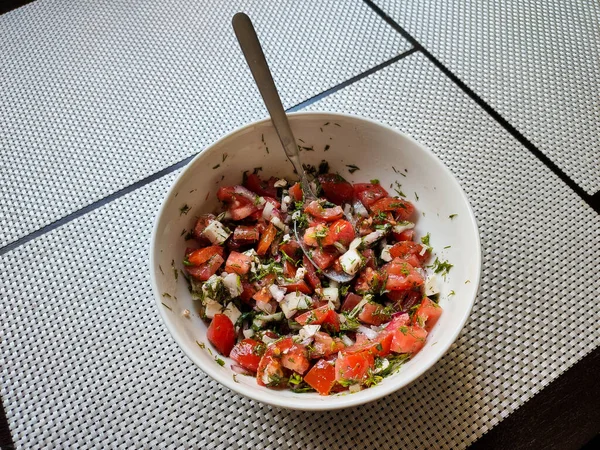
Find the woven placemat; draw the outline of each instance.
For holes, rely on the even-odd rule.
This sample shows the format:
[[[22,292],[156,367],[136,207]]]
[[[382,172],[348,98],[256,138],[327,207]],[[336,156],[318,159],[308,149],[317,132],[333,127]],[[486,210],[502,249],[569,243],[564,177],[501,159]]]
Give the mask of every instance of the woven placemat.
[[[373,0],[376,4],[392,17],[456,75],[523,134],[590,195],[600,191],[600,28],[600,2],[584,0],[563,1],[559,0],[511,0],[499,2],[490,1],[436,0]]]
[[[246,11],[254,21],[286,107],[290,107],[409,49],[409,44],[361,1],[231,1],[157,0],[140,2],[39,0],[0,17],[0,52],[3,56],[0,80],[0,247],[177,162],[197,152],[223,134],[243,124],[267,116],[230,24],[234,12]]]
[[[0,375],[1,393],[14,439],[18,448],[39,447],[154,448],[247,449],[462,448],[479,437],[600,343],[597,299],[600,293],[597,259],[600,249],[600,217],[419,54],[414,54],[344,89],[316,104],[313,108],[362,114],[396,126],[429,146],[455,173],[471,200],[480,226],[484,260],[481,292],[465,329],[447,354],[432,370],[408,387],[377,402],[346,410],[320,413],[294,412],[268,407],[234,394],[202,374],[178,349],[158,317],[149,283],[147,254],[153,218],[175,174],[171,174],[71,222],[0,257],[0,271],[4,274],[0,291]]]

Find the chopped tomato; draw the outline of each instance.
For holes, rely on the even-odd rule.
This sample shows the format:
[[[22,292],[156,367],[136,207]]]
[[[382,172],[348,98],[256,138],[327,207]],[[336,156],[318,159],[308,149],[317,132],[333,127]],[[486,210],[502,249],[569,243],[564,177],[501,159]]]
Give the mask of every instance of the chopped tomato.
[[[338,338],[332,338],[329,334],[319,331],[314,335],[314,341],[310,348],[310,353],[309,351],[310,358],[314,359],[334,354],[342,350],[346,347],[342,340]]]
[[[299,243],[295,240],[290,240],[281,244],[279,248],[281,252],[284,252],[288,257],[297,262],[302,258],[303,254],[302,250]]]
[[[401,311],[405,312],[409,310],[414,306],[420,303],[421,299],[422,301],[423,294],[421,290],[413,291],[403,291],[392,291],[386,292],[386,296],[395,303],[396,308]]]
[[[222,314],[215,314],[207,330],[207,338],[212,345],[223,355],[228,356],[234,346],[236,339],[236,333],[234,325],[226,315]]]
[[[405,291],[409,290],[420,291],[424,283],[424,279],[416,270],[412,265],[398,258],[396,258],[382,267],[387,274],[386,289],[390,291]]]
[[[260,236],[259,232],[255,226],[249,226],[239,225],[234,229],[233,238],[236,241],[242,244],[247,244],[252,243],[258,241]]]
[[[202,245],[210,245],[211,243],[203,234],[204,231],[209,224],[211,220],[215,220],[217,218],[212,214],[202,214],[197,220],[192,233],[193,237]]]
[[[357,342],[352,346],[347,348],[343,351],[346,353],[357,353],[365,351],[370,353],[374,356],[384,357],[389,355],[392,341],[394,335],[392,331],[386,329],[379,333],[374,339],[370,340],[365,337],[359,342],[358,336],[363,334],[357,333]]]
[[[240,275],[243,275],[249,272],[251,266],[252,258],[248,256],[238,252],[232,251],[227,259],[226,264],[225,271],[231,273],[236,273]]]
[[[322,270],[324,270],[331,266],[338,258],[339,254],[335,248],[315,248],[312,252],[311,257],[312,261]]]
[[[332,245],[337,242],[347,247],[352,241],[355,237],[355,233],[351,223],[345,220],[341,219],[332,223],[328,228],[326,235],[322,240],[321,243],[323,246],[327,246]]]
[[[224,260],[219,254],[214,254],[209,260],[198,266],[190,266],[186,267],[187,272],[194,278],[200,281],[205,281],[209,279],[212,275],[216,273],[220,266],[223,264]]]
[[[314,389],[321,395],[329,395],[336,381],[336,372],[334,363],[321,359],[320,359],[304,377],[304,381]]]
[[[386,330],[394,331],[400,327],[406,325],[410,322],[410,318],[408,314],[407,313],[403,313],[395,316],[392,319],[386,326]]]
[[[251,303],[252,298],[253,296],[257,291],[253,284],[248,282],[244,280],[242,280],[242,288],[243,290],[241,294],[240,293],[240,298],[246,303]]]
[[[261,358],[266,349],[265,344],[256,340],[249,338],[245,338],[234,346],[229,356],[242,367],[250,371],[255,372],[257,371]]]
[[[361,251],[362,255],[365,259],[365,266],[370,268],[372,269],[376,269],[376,260],[375,253],[372,249],[368,248]]]
[[[218,199],[228,205],[228,209],[231,215],[233,220],[240,220],[245,218],[258,211],[258,207],[256,205],[254,200],[257,195],[240,186],[228,186],[226,187],[221,187],[217,194]]]
[[[286,260],[283,261],[283,274],[285,278],[292,279],[296,276],[296,271],[297,273],[296,267],[293,263],[286,259]]]
[[[256,174],[248,174],[243,185],[251,191],[261,196],[277,197],[277,188],[273,187],[277,179],[271,176],[268,181],[264,181]]]
[[[270,222],[267,228],[262,235],[256,251],[258,255],[265,255],[269,249],[276,235],[277,231],[275,226]]]
[[[442,313],[442,308],[437,304],[431,301],[429,298],[425,297],[423,301],[416,311],[413,319],[415,324],[424,324],[424,328],[428,333],[434,327]]]
[[[405,230],[400,233],[392,232],[393,236],[395,240],[400,241],[413,241],[414,237],[414,230],[410,229],[412,230]]]
[[[323,306],[299,315],[294,320],[302,325],[306,325],[310,324],[315,325],[321,325],[328,316],[330,312],[335,312],[331,310],[328,306]]]
[[[354,293],[350,292],[346,296],[343,303],[342,302],[341,311],[344,312],[348,312],[353,310],[363,298],[363,297]]]
[[[336,381],[341,382],[355,381],[359,383],[363,381],[366,376],[368,371],[374,367],[374,358],[372,353],[365,351],[357,353],[345,354],[337,358],[335,365]]]
[[[363,307],[361,311],[358,316],[359,320],[364,323],[377,326],[389,321],[391,318],[391,313],[385,310],[385,308],[381,305],[376,304],[372,303],[366,303]]]
[[[399,326],[394,332],[391,348],[391,351],[398,353],[402,353],[415,354],[424,346],[426,337],[428,333],[425,329],[417,326]]]
[[[188,261],[193,265],[198,266],[209,260],[212,256],[218,254],[222,257],[224,256],[224,247],[218,246],[211,246],[199,249],[192,252],[188,257]]]
[[[371,209],[373,213],[377,214],[381,212],[386,212],[391,211],[395,213],[396,219],[402,221],[406,220],[411,217],[415,209],[411,202],[402,199],[396,198],[387,197],[380,199],[371,206]]]
[[[321,287],[321,282],[317,274],[315,266],[311,262],[305,254],[303,257],[303,264],[306,271],[305,279],[312,288],[316,289]]]
[[[365,267],[360,273],[354,285],[356,292],[360,294],[375,293],[379,293],[382,289],[385,284],[386,278],[385,272],[377,270],[375,270],[370,267]]]
[[[252,297],[252,298],[258,302],[260,302],[265,303],[270,301],[272,297],[272,296],[268,288],[269,287],[263,287],[257,291]]]
[[[268,346],[260,361],[257,372],[257,383],[262,386],[278,387],[283,381],[284,375],[281,363],[281,357],[284,351],[290,348],[294,343],[291,337],[289,338],[284,338]]]
[[[287,349],[282,352],[281,362],[284,367],[300,374],[304,374],[308,369],[310,365],[308,358],[308,353],[306,347],[303,345],[295,343],[291,347]]]
[[[325,244],[322,243],[329,233],[328,227],[324,224],[317,224],[316,226],[307,228],[303,237],[303,241],[305,245],[312,247],[318,247]]]
[[[353,186],[355,194],[365,207],[369,209],[372,205],[380,199],[388,196],[388,192],[379,184],[363,183],[358,183]]]
[[[281,283],[281,286],[286,288],[288,293],[297,291],[306,294],[311,294],[313,291],[306,283],[304,280],[299,280],[287,283]]]
[[[289,192],[291,198],[296,202],[301,201],[303,198],[303,194],[300,183],[295,183],[294,185],[290,187]]]
[[[354,192],[352,185],[339,175],[330,173],[328,174],[323,174],[318,176],[318,180],[323,190],[324,195],[327,200],[338,205],[342,205],[344,203],[352,203]]]
[[[304,211],[319,219],[324,220],[328,222],[333,222],[343,217],[343,209],[339,206],[324,208],[321,202],[314,200],[307,205],[304,209]]]
[[[394,258],[400,258],[408,262],[415,267],[421,267],[427,260],[430,256],[430,251],[428,250],[423,252],[424,247],[420,244],[410,241],[404,241],[394,244],[389,251],[390,255]]]

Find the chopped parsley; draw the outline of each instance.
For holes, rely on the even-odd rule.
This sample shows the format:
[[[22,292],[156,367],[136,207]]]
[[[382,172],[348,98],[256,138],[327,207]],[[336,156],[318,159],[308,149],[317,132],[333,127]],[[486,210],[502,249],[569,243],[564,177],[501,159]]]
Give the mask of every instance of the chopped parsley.
[[[425,236],[421,237],[421,243],[427,246],[428,247],[430,247],[430,233],[427,233]]]
[[[218,164],[212,167],[213,170],[219,168],[220,166],[220,164]]]
[[[398,187],[394,187],[394,191],[401,197],[406,197],[406,196],[402,191],[402,185],[397,181],[394,182],[394,184]],[[391,185],[390,187],[392,187]]]
[[[222,158],[222,162],[223,162],[227,159],[228,155],[226,152],[224,154],[223,152]]]
[[[447,295],[450,296],[454,296],[455,295],[455,291],[453,290]]]
[[[326,145],[325,146],[324,151],[328,151],[330,149],[330,145],[328,144]]]
[[[445,246],[444,249],[447,249],[452,247],[449,245],[447,246]]]
[[[457,218],[457,214],[453,214],[449,215],[449,217],[451,220],[455,218],[456,216]]]
[[[172,308],[163,302],[161,302],[164,307],[172,311],[173,311]]]
[[[186,234],[187,230],[184,228],[181,233],[180,236],[184,236],[182,235]]]
[[[441,274],[445,277],[453,266],[453,264],[451,264],[447,261],[441,261],[436,257],[435,261],[434,262],[431,266],[436,274]]]
[[[202,349],[205,349],[205,344],[196,340],[197,345]]]
[[[191,209],[191,207],[186,204],[185,204],[179,209],[180,211],[180,215],[187,215],[188,213]]]
[[[355,172],[361,169],[357,166],[352,164],[351,165],[347,165],[345,166],[349,168],[348,169],[349,173],[353,174]]]
[[[172,298],[172,297],[169,293],[165,292],[161,295],[166,298]]]
[[[164,272],[161,266],[159,264],[159,268],[160,272],[164,275]]]
[[[415,191],[414,193],[416,201],[419,201],[419,197],[417,193]]]
[[[215,360],[220,366],[224,366],[225,365],[225,361],[218,357],[216,357]]]
[[[370,180],[370,183],[376,185],[374,184],[378,184],[380,183],[379,179],[374,179]]]

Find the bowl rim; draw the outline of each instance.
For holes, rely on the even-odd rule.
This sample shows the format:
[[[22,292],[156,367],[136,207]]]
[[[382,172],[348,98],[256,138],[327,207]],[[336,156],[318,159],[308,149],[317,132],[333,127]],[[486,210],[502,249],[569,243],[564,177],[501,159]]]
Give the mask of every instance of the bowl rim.
[[[482,268],[482,253],[479,229],[472,206],[459,181],[445,164],[429,148],[407,134],[391,126],[372,119],[352,114],[322,111],[286,113],[292,118],[299,117],[315,118],[322,117],[335,118],[335,117],[366,122],[386,129],[403,137],[430,155],[434,161],[456,184],[469,213],[469,220],[475,231],[476,259],[476,280],[471,280],[475,291],[450,339],[438,346],[430,362],[416,369],[414,374],[398,383],[385,386],[381,385],[378,389],[369,389],[360,392],[372,392],[372,395],[359,397],[354,395],[337,396],[333,402],[321,401],[299,405],[293,405],[293,399],[265,394],[242,383],[235,382],[232,377],[224,377],[215,367],[202,365],[194,358],[188,343],[177,337],[179,334],[174,324],[170,324],[166,311],[160,307],[162,302],[155,274],[155,253],[159,223],[172,196],[178,187],[180,181],[192,168],[198,159],[203,158],[207,151],[226,140],[253,127],[264,125],[272,120],[268,117],[240,126],[203,148],[185,167],[173,182],[166,194],[155,218],[150,241],[149,258],[150,279],[156,306],[163,322],[172,338],[183,352],[197,367],[211,378],[236,393],[253,400],[273,406],[290,410],[319,411],[337,410],[360,405],[380,399],[409,385],[438,363],[456,340],[466,324],[479,293]]]

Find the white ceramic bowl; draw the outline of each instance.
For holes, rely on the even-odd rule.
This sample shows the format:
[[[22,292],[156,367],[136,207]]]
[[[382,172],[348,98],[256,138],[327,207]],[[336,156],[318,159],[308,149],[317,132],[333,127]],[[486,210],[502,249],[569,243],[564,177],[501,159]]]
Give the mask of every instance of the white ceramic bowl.
[[[325,158],[333,171],[337,171],[350,182],[365,182],[377,178],[386,189],[397,180],[406,196],[414,202],[420,213],[416,228],[418,237],[430,231],[435,254],[454,265],[441,287],[442,316],[428,337],[425,347],[396,373],[375,386],[353,394],[345,393],[327,396],[310,393],[297,394],[290,391],[273,390],[257,385],[254,378],[240,375],[234,377],[230,366],[231,360],[221,357],[226,363],[223,367],[216,362],[217,353],[206,340],[207,327],[198,315],[196,306],[190,297],[185,279],[180,275],[176,278],[172,266],[174,260],[176,269],[183,269],[181,263],[186,245],[182,232],[192,229],[197,214],[216,211],[220,207],[215,195],[220,185],[240,184],[243,171],[262,166],[261,175],[293,177],[293,170],[282,149],[269,119],[245,126],[231,133],[204,150],[188,165],[175,182],[163,203],[155,223],[150,250],[151,280],[158,309],[170,333],[188,357],[213,379],[244,396],[275,406],[303,410],[328,410],[354,406],[380,398],[412,382],[437,362],[453,343],[466,322],[477,294],[480,279],[481,253],[477,224],[467,198],[454,176],[433,153],[409,137],[389,127],[360,117],[327,113],[290,113],[291,126],[301,145],[315,149],[300,153],[304,163],[317,165]],[[347,165],[355,165],[361,168],[350,175]],[[189,318],[181,316],[184,308],[193,312]],[[191,208],[187,214],[181,214],[185,204]]]

